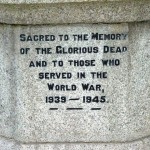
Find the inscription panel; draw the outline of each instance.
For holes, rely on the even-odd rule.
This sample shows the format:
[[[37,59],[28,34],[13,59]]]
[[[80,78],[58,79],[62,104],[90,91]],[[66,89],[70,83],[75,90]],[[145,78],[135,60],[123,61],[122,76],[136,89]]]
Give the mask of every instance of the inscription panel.
[[[114,142],[124,142],[138,139],[149,135],[149,108],[150,104],[149,97],[149,77],[150,72],[149,67],[150,63],[149,58],[149,24],[145,23],[137,24],[100,24],[44,26],[9,26],[1,25],[0,29],[1,43],[0,49],[1,53],[0,58],[1,62],[1,106],[1,135],[12,137],[16,140],[24,142]]]
[[[104,24],[94,25],[89,25],[48,26],[34,27],[17,27],[15,37],[15,56],[16,78],[17,103],[16,112],[18,117],[16,119],[17,123],[16,134],[20,135],[18,140],[33,141],[50,141],[54,142],[73,141],[107,141],[120,136],[122,139],[126,137],[127,132],[127,128],[124,121],[126,117],[126,109],[125,104],[128,103],[128,96],[127,92],[128,86],[128,27],[126,24],[116,25],[102,25]],[[19,134],[26,130],[26,135]],[[122,129],[121,133],[117,132]]]

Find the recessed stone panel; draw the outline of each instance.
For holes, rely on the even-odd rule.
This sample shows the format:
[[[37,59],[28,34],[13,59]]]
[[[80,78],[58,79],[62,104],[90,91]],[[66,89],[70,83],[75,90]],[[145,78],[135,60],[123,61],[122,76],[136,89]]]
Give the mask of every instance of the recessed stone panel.
[[[48,25],[38,26],[13,26],[9,28],[6,26],[1,26],[1,32],[6,34],[5,38],[1,38],[2,42],[6,44],[1,48],[2,58],[6,62],[2,64],[2,69],[3,74],[7,74],[11,79],[6,78],[6,76],[2,76],[2,91],[3,106],[10,105],[12,115],[4,110],[2,118],[3,120],[6,113],[11,119],[14,117],[12,126],[9,131],[0,131],[4,135],[9,135],[18,141],[27,142],[97,142],[130,141],[149,135],[149,118],[149,72],[148,68],[150,64],[148,51],[149,43],[147,38],[145,38],[146,32],[150,24],[144,24],[144,29],[141,29],[141,25],[138,26],[134,25],[128,26],[128,24],[78,24],[76,25],[60,25],[52,26]],[[11,59],[11,63],[7,60],[5,60],[6,56]],[[13,102],[10,102],[11,95],[13,98]],[[5,122],[1,127],[5,127]],[[143,39],[142,46],[140,44]]]

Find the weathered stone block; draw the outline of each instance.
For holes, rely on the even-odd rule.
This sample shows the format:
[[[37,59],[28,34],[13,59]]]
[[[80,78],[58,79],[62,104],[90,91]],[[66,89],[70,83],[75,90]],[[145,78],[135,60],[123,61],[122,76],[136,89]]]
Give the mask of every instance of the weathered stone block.
[[[1,91],[2,103],[2,115],[1,134],[9,136],[19,141],[26,142],[114,142],[122,142],[134,140],[148,136],[150,132],[149,125],[150,127],[149,94],[149,77],[150,72],[149,67],[150,63],[149,52],[149,23],[140,23],[136,24],[117,24],[111,25],[101,24],[95,25],[89,24],[89,25],[45,26],[36,27],[32,26],[13,26],[1,25],[1,40],[3,44],[1,48],[1,57],[2,87]],[[63,46],[66,53],[69,47],[97,47],[99,53],[64,54],[56,53],[59,45]],[[92,39],[92,34],[97,32],[100,34],[114,34],[119,33],[123,35],[121,40],[98,40]],[[27,35],[55,35],[55,41],[28,41],[23,42],[24,37],[28,37]],[[63,79],[56,79],[57,77],[52,77],[48,74],[47,78],[42,79],[39,73],[59,73],[62,72],[70,72],[73,78]],[[90,67],[84,66],[77,66],[68,62],[68,60],[95,60],[95,66]],[[106,102],[95,103],[83,102],[83,96],[106,96]],[[68,91],[59,89],[49,90],[47,83],[58,85],[68,85],[70,88],[72,84],[76,85],[77,89],[73,91]],[[125,47],[129,50],[121,53],[104,53],[104,46]],[[66,96],[66,103],[46,103],[46,96]],[[116,59],[120,60],[120,66],[103,66],[102,60],[108,59]],[[96,84],[101,85],[103,90],[90,90],[84,91],[82,85],[88,83],[95,86]],[[50,47],[53,54],[38,54],[36,47]],[[39,60],[48,62],[47,67],[34,67],[30,66],[32,61],[34,62]],[[107,72],[107,79],[97,78],[96,75],[93,79],[90,72]],[[87,34],[88,40],[76,41],[74,34]],[[53,60],[63,60],[65,66],[61,67],[54,67]],[[66,34],[71,38],[67,41],[59,41],[59,35]],[[77,79],[76,74],[79,72],[86,72],[86,79]],[[30,48],[29,53],[24,55],[20,53],[20,48]],[[81,98],[78,102],[68,101],[72,98]],[[66,110],[73,107],[82,108],[84,110]],[[55,111],[49,110],[49,108],[59,108]],[[101,110],[89,110],[93,108],[101,108]],[[25,35],[20,37],[21,33]]]
[[[131,1],[127,0],[89,0],[63,0],[49,1],[45,0],[41,1],[34,0],[28,1],[21,0],[9,1],[0,0],[0,87],[0,149],[5,150],[53,150],[57,149],[72,150],[93,150],[97,149],[104,150],[125,150],[129,149],[136,150],[149,150],[150,146],[150,63],[150,56],[149,52],[150,46],[150,0],[135,0]]]

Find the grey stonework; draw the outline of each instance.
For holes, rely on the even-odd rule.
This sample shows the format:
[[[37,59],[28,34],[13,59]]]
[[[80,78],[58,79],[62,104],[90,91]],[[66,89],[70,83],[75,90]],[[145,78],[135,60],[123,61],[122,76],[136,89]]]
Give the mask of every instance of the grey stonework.
[[[109,1],[102,1],[104,2],[99,1],[91,2],[93,1],[85,2],[76,3],[78,2],[71,3],[71,2],[62,3],[51,3],[47,1],[47,3],[38,3],[35,0],[35,4],[28,4],[23,1],[19,1],[17,4],[13,4],[13,2],[11,5],[3,2],[0,6],[0,21],[1,23],[12,24],[24,24],[22,25],[29,24],[54,24],[75,23],[109,23],[128,22],[132,22],[145,21],[150,19],[150,1],[148,0],[124,0],[120,1],[115,1],[117,2]],[[22,2],[21,5],[19,2]]]
[[[0,149],[3,150],[92,150],[150,150],[150,71],[150,13],[150,0],[143,1],[139,0],[127,1],[129,0],[91,1],[71,0],[61,1],[38,1],[34,0],[30,1],[1,1],[0,2],[0,57],[0,135]],[[55,34],[89,33],[98,31],[102,33],[127,33],[128,37],[126,40],[114,41],[102,41],[75,43],[79,46],[84,45],[88,46],[92,45],[111,45],[128,46],[128,52],[121,55],[105,54],[87,56],[86,59],[95,58],[98,60],[114,57],[120,58],[123,63],[117,68],[107,68],[106,71],[109,72],[109,78],[104,81],[97,80],[97,82],[102,82],[107,90],[106,95],[112,98],[108,104],[104,104],[100,112],[89,112],[89,105],[77,105],[85,107],[85,111],[69,112],[63,110],[67,107],[62,106],[60,111],[52,112],[47,110],[49,107],[40,99],[48,93],[45,89],[47,81],[40,81],[36,76],[41,70],[46,71],[42,68],[28,69],[29,61],[39,59],[47,60],[57,58],[67,60],[70,56],[66,55],[50,57],[35,55],[33,51],[27,56],[22,56],[18,53],[20,48],[29,46],[33,49],[37,46],[49,46],[49,43],[35,42],[29,42],[20,43],[18,36],[22,33],[35,34],[47,34],[48,32]],[[82,96],[82,90],[77,93],[68,92],[69,97],[75,95]],[[60,71],[67,71],[70,70],[75,73],[78,69],[69,67],[71,68],[64,68]],[[74,45],[73,41],[61,42],[62,45]],[[73,79],[66,83],[70,84],[74,82],[81,85],[80,81]],[[85,71],[91,71],[95,69],[99,70],[102,66],[90,69],[86,67]],[[51,44],[52,47],[59,45],[58,41]],[[71,56],[72,59],[76,59],[79,55]],[[84,55],[80,55],[80,59],[84,58]],[[54,71],[52,67],[50,71]],[[55,71],[59,71],[57,67]],[[97,92],[92,93],[97,95]],[[61,95],[63,92],[59,92]]]

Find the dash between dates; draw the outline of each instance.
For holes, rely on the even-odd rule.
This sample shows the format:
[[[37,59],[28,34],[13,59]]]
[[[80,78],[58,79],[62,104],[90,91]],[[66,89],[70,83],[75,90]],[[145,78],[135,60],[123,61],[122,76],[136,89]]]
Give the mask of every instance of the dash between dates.
[[[70,98],[70,99],[65,96],[46,96],[45,101],[46,99],[46,103],[66,103],[68,101],[82,101],[84,103],[105,103],[106,101],[106,96],[84,96],[80,98]]]

